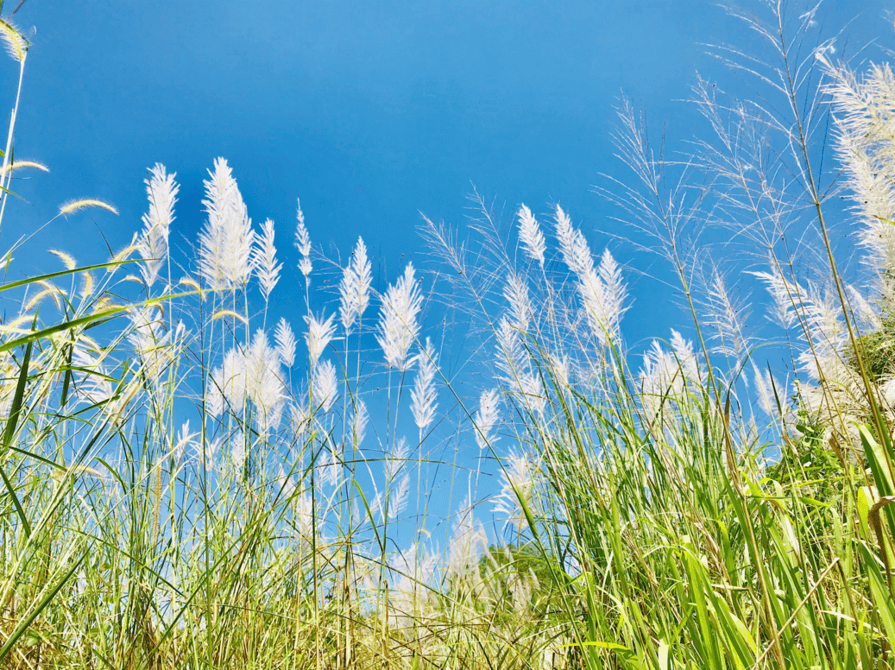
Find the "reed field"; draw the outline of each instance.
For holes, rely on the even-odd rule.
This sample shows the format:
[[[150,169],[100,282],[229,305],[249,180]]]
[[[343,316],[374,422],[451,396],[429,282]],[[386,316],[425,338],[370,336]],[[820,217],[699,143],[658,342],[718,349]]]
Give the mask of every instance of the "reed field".
[[[620,100],[613,138],[628,179],[594,177],[595,191],[615,205],[620,234],[676,292],[680,321],[655,324],[652,342],[626,342],[625,319],[648,319],[653,306],[628,294],[639,269],[618,263],[611,249],[592,249],[578,213],[551,202],[509,204],[510,217],[476,194],[474,215],[461,225],[440,222],[455,212],[425,212],[420,221],[427,252],[375,279],[375,229],[339,257],[323,253],[326,233],[297,206],[295,223],[252,220],[236,182],[240,167],[217,158],[205,179],[201,232],[186,256],[169,244],[180,192],[174,165],[148,168],[146,212],[126,249],[97,249],[93,258],[73,258],[60,239],[41,275],[17,279],[16,263],[31,241],[4,236],[0,368],[0,667],[7,668],[498,670],[895,668],[895,201],[895,77],[888,62],[842,62],[831,42],[815,41],[813,10],[760,0],[729,11],[746,23],[757,49],[707,45],[707,50],[747,83],[752,97],[738,98],[702,79],[683,95],[705,131],[679,151],[664,151],[631,101]],[[16,179],[27,175],[39,184],[44,164],[15,154],[16,97],[0,174],[0,233],[16,211]],[[5,19],[0,27],[9,54],[0,65],[21,89],[31,44]],[[74,194],[57,216],[116,217],[114,205]],[[276,249],[294,243],[302,260],[286,273]],[[288,318],[268,318],[269,306],[288,304]],[[298,280],[285,304],[284,282]]]

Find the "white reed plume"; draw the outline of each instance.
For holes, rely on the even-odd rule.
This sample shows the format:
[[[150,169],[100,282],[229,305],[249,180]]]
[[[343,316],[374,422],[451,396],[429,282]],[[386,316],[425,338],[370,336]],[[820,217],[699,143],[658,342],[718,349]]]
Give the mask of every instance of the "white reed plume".
[[[522,204],[517,213],[519,221],[519,237],[529,258],[538,262],[543,267],[545,260],[546,245],[544,236],[541,231],[538,223],[528,207]]]
[[[360,447],[364,439],[369,417],[365,403],[358,399],[356,402],[355,409],[352,418],[353,443],[356,448]]]
[[[889,65],[871,65],[869,73],[859,80],[842,65],[835,68],[822,52],[818,57],[824,64],[832,80],[828,88],[832,95],[838,139],[838,154],[848,179],[847,185],[855,194],[855,209],[863,220],[864,226],[860,233],[861,242],[868,251],[867,262],[884,277],[895,270],[895,228],[892,224],[895,214],[895,112],[895,79]]]
[[[467,496],[457,514],[450,543],[450,550],[448,560],[447,569],[449,576],[461,577],[476,569],[481,551],[487,548],[488,543],[486,534],[483,526],[474,516],[474,511]]]
[[[842,312],[835,295],[830,291],[823,291],[813,283],[809,283],[806,296],[803,300],[803,309],[813,345],[813,351],[805,351],[799,357],[802,368],[813,380],[818,380],[822,377],[828,382],[842,381],[847,374],[840,354],[848,340],[846,328],[842,320]]]
[[[593,269],[593,261],[590,249],[582,233],[573,227],[569,216],[558,204],[555,208],[555,229],[564,261],[571,271],[582,281]]]
[[[798,305],[804,295],[804,290],[795,282],[790,280],[783,276],[775,262],[771,260],[770,264],[771,272],[750,272],[756,277],[763,282],[774,300],[774,308],[769,310],[768,318],[785,330],[789,330],[797,321],[797,315],[794,305]]]
[[[332,314],[326,320],[318,319],[312,315],[304,318],[309,327],[305,336],[305,340],[308,348],[310,364],[313,368],[334,336],[335,332],[335,327]]]
[[[753,361],[753,368],[758,402],[759,406],[766,415],[772,418],[778,415],[777,399],[782,388],[768,370],[761,371]],[[785,399],[780,398],[782,403]]]
[[[862,292],[852,285],[847,285],[846,288],[851,309],[858,323],[864,331],[874,331],[883,329],[883,324],[881,316],[878,310],[867,299]]]
[[[274,222],[268,218],[262,225],[262,233],[258,237],[257,244],[253,252],[253,262],[265,301],[269,301],[269,296],[279,280],[282,264],[277,262],[276,255]]]
[[[281,418],[286,396],[279,354],[269,343],[266,333],[260,329],[256,332],[246,359],[247,393],[261,415],[260,425],[265,428],[269,427],[276,428]]]
[[[175,462],[180,463],[187,450],[190,446],[196,447],[195,438],[199,436],[199,432],[190,432],[190,423],[188,419],[182,424],[181,428],[176,437],[175,445],[173,451],[173,455]]]
[[[240,430],[232,441],[233,445],[231,449],[231,460],[235,471],[239,473],[243,470],[246,460],[247,452],[246,454],[245,435]]]
[[[204,455],[200,444],[196,443],[197,453],[197,458],[200,463],[204,462],[205,471],[210,472],[216,469],[217,456],[222,444],[221,437],[206,440]]]
[[[684,339],[678,331],[671,329],[672,336],[670,342],[671,348],[686,378],[693,381],[702,382],[703,378],[699,366],[699,357],[694,351],[693,345],[691,341]]]
[[[740,305],[735,303],[726,286],[724,276],[718,272],[713,272],[712,281],[708,287],[706,305],[708,312],[707,323],[711,324],[715,329],[714,337],[719,343],[714,350],[722,355],[734,358],[739,365],[744,359],[749,348],[748,339],[744,334],[742,324],[746,317],[746,310]]]
[[[418,336],[419,326],[417,318],[421,309],[422,299],[415,278],[412,263],[408,263],[403,276],[394,284],[390,286],[383,298],[376,338],[384,353],[387,364],[403,372],[412,364],[412,359],[407,358],[410,348]]]
[[[395,519],[401,514],[409,499],[410,476],[404,469],[409,457],[409,445],[406,439],[402,437],[393,445],[384,462],[385,491],[376,496],[373,507],[373,511],[378,512],[383,521],[386,517],[390,519]]]
[[[503,294],[509,305],[509,312],[514,326],[523,333],[527,332],[528,328],[533,312],[532,304],[530,299],[527,285],[516,274],[511,271],[504,287]]]
[[[250,349],[245,353],[235,348],[227,352],[221,366],[213,371],[206,402],[211,414],[217,416],[223,411],[223,403],[225,399],[234,411],[240,412],[246,400],[250,400],[255,406],[254,416],[261,429],[275,428],[279,423],[286,398],[279,354],[269,344],[266,333],[259,329],[254,336]]]
[[[340,318],[346,333],[350,333],[354,324],[360,320],[369,303],[369,294],[372,281],[371,266],[367,256],[367,250],[363,240],[359,237],[349,265],[345,268],[340,286]]]
[[[333,487],[337,485],[339,481],[339,459],[331,444],[324,451],[322,458],[316,467],[318,472],[317,477],[318,481],[325,486]]]
[[[481,451],[489,445],[493,446],[500,437],[492,434],[500,419],[500,395],[497,389],[489,389],[482,393],[479,403],[479,408],[474,418],[475,432],[475,440]]]
[[[619,336],[620,320],[625,311],[629,309],[630,305],[626,304],[628,296],[627,288],[623,281],[620,267],[607,248],[601,257],[599,268],[599,275],[604,288],[603,316],[605,320],[605,324],[611,338],[615,339]]]
[[[434,382],[437,370],[437,356],[431,341],[427,336],[424,347],[415,358],[418,370],[413,388],[411,392],[411,410],[421,437],[433,420],[438,406],[436,401],[437,395]]]
[[[496,333],[497,345],[495,353],[495,362],[499,370],[503,373],[502,377],[505,381],[512,382],[517,377],[527,371],[530,365],[531,358],[528,352],[524,347],[518,332],[513,326],[508,318],[504,315],[499,322]]]
[[[111,399],[113,392],[113,387],[105,365],[106,353],[91,340],[83,338],[72,347],[72,365],[78,371],[74,374],[78,396],[81,400],[90,404],[98,404]],[[89,347],[82,346],[82,342]]]
[[[298,199],[297,210],[297,221],[295,241],[295,245],[302,257],[298,266],[300,270],[307,280],[313,268],[310,258],[311,250],[311,240],[307,229],[305,225],[305,221],[299,200]]]
[[[275,333],[276,348],[281,360],[286,367],[290,368],[294,365],[296,349],[296,340],[293,332],[289,324],[285,319],[281,317],[276,328]]]
[[[397,555],[389,561],[389,568],[393,575],[394,588],[389,590],[389,627],[393,629],[409,631],[420,627],[420,609],[425,603],[425,593],[433,578],[437,557],[433,552],[424,550],[415,542],[406,551],[399,551]]]
[[[129,317],[132,328],[127,340],[132,344],[140,362],[141,371],[152,383],[152,387],[158,387],[162,374],[177,357],[186,332],[183,322],[179,322],[174,330],[166,330],[159,309],[145,307],[129,311]]]
[[[527,520],[523,503],[533,515],[536,514],[535,497],[537,480],[535,467],[525,455],[512,450],[507,458],[508,464],[503,468],[501,473],[503,481],[500,494],[495,498],[494,512],[505,516],[507,523],[514,525],[519,531],[527,524]]]
[[[652,420],[661,408],[668,409],[670,402],[682,399],[689,383],[701,384],[701,375],[699,370],[697,357],[693,352],[692,342],[687,341],[676,331],[672,330],[672,340],[673,352],[666,351],[658,340],[654,341],[643,357],[643,366],[638,376],[641,394],[641,401],[648,420]]]
[[[572,225],[569,217],[558,204],[555,209],[556,231],[564,261],[578,280],[577,288],[591,332],[602,346],[618,338],[621,317],[626,310],[627,289],[622,280],[621,271],[616,261],[608,249],[603,252],[599,268],[595,268],[590,248],[582,233]]]
[[[339,396],[339,384],[335,366],[329,361],[324,361],[315,366],[312,381],[312,391],[315,404],[321,408],[324,413],[328,413],[330,409]]]
[[[142,218],[144,230],[139,243],[139,252],[144,261],[140,266],[140,270],[147,287],[151,287],[156,280],[168,257],[169,249],[168,245],[170,226],[174,219],[174,207],[180,187],[174,180],[176,173],[168,175],[162,163],[157,163],[149,172],[149,177],[145,180],[149,203],[149,210]]]
[[[208,218],[199,238],[200,245],[199,272],[209,286],[215,289],[240,287],[246,284],[252,273],[251,253],[255,235],[242,198],[231,170],[224,158],[217,158],[214,165],[214,172],[208,171],[212,179],[203,181],[206,191],[205,205]]]
[[[295,492],[297,487],[294,479],[287,474],[282,464],[280,464],[277,477],[276,477],[275,482],[280,489],[281,494],[281,498],[287,500],[291,498]]]

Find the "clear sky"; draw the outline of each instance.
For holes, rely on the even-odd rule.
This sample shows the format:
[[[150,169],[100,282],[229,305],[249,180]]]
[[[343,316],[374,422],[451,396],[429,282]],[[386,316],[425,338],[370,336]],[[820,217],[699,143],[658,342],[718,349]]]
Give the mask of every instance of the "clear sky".
[[[591,189],[602,173],[622,174],[610,142],[615,106],[623,89],[645,112],[656,130],[667,122],[668,137],[686,140],[694,133],[695,114],[684,102],[697,72],[726,84],[732,77],[705,54],[703,43],[749,43],[750,37],[711,0],[540,1],[526,0],[296,1],[174,0],[28,0],[13,18],[26,33],[34,25],[16,137],[17,156],[43,161],[53,172],[14,184],[30,204],[13,203],[0,231],[2,247],[52,217],[60,203],[74,197],[99,196],[120,208],[120,218],[96,210],[55,222],[19,257],[45,269],[47,246],[62,246],[82,262],[102,260],[104,235],[114,247],[127,242],[145,210],[145,168],[162,161],[182,185],[171,243],[186,250],[201,226],[202,181],[215,156],[228,158],[254,221],[274,218],[287,272],[296,273],[293,240],[296,198],[300,196],[314,243],[335,246],[345,255],[360,233],[393,280],[402,254],[417,254],[423,246],[415,232],[422,211],[434,219],[462,225],[472,184],[508,218],[521,201],[543,213],[551,203],[562,202],[599,252],[608,241],[621,260],[642,265],[602,232],[626,234],[609,216],[616,213]],[[821,33],[831,35],[850,19],[853,42],[891,41],[890,0],[827,0],[818,15]],[[7,108],[14,88],[15,62],[0,62],[0,109]],[[659,334],[639,327],[636,307],[626,319],[636,338]],[[654,287],[634,284],[635,300],[648,301]],[[278,290],[282,301],[291,282],[288,274]],[[6,0],[5,15],[18,3]]]

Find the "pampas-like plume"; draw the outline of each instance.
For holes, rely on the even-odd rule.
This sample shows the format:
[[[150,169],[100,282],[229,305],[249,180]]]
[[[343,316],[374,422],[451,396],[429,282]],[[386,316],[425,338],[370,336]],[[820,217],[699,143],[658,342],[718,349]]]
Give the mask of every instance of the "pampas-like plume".
[[[437,395],[435,388],[434,381],[437,370],[436,363],[438,357],[430,340],[427,336],[425,346],[415,358],[418,369],[413,389],[411,391],[411,411],[421,436],[432,422],[438,405],[436,401]]]
[[[475,519],[474,512],[468,496],[461,505],[455,521],[451,541],[447,569],[449,576],[464,576],[477,565],[480,551],[486,549],[488,544],[487,535],[481,523]]]
[[[760,407],[766,415],[772,418],[778,415],[777,397],[775,394],[775,388],[778,394],[781,387],[769,371],[762,371],[753,363],[753,368],[757,393],[757,399]]]
[[[333,314],[325,320],[319,320],[312,315],[304,318],[309,327],[305,337],[308,348],[310,364],[313,368],[333,337],[335,332],[335,326],[333,322]]]
[[[748,342],[743,332],[742,323],[745,318],[745,310],[734,302],[727,290],[726,283],[723,275],[718,272],[714,272],[710,286],[708,287],[706,305],[708,309],[708,315],[707,322],[714,326],[715,330],[714,337],[720,343],[714,350],[723,355],[734,358],[738,364],[742,362],[748,351]]]
[[[335,367],[330,361],[324,361],[315,367],[312,379],[312,391],[314,400],[317,406],[321,408],[324,413],[328,413],[339,395],[339,388],[338,379]]]
[[[506,283],[504,287],[503,294],[509,305],[509,310],[514,327],[523,333],[527,332],[531,317],[533,313],[532,304],[530,300],[527,286],[515,273],[510,272]]]
[[[536,478],[534,468],[529,460],[525,455],[515,451],[511,451],[507,459],[508,463],[501,473],[503,481],[500,494],[495,498],[494,512],[505,515],[506,523],[514,525],[520,531],[527,523],[526,516],[522,502],[533,514],[535,509],[534,498],[536,483]]]
[[[383,299],[376,339],[383,351],[387,364],[403,372],[412,364],[412,359],[408,359],[408,353],[419,332],[418,315],[423,301],[416,283],[412,263],[408,263],[403,276],[394,284],[389,287]]]
[[[774,300],[774,308],[768,312],[768,318],[785,330],[788,330],[796,323],[797,315],[793,305],[798,303],[805,292],[797,284],[789,280],[780,273],[776,264],[771,262],[771,272],[750,272],[756,277],[763,282]]]
[[[861,242],[868,252],[866,260],[880,275],[881,279],[895,270],[895,227],[891,224],[895,216],[895,153],[892,142],[895,132],[895,79],[889,65],[871,67],[867,76],[859,80],[843,66],[834,67],[823,53],[817,56],[833,79],[827,90],[832,94],[838,138],[838,154],[848,178],[847,185],[855,194],[856,210],[863,220],[864,226],[860,233]]]
[[[313,268],[310,258],[311,250],[311,240],[307,229],[305,225],[305,221],[299,199],[297,202],[297,221],[295,241],[295,245],[302,257],[298,266],[307,281],[310,274]]]
[[[574,228],[568,215],[557,204],[555,211],[556,231],[564,261],[578,279],[577,288],[588,323],[595,338],[603,345],[616,340],[619,334],[620,319],[627,308],[624,304],[627,296],[627,289],[622,281],[620,268],[609,251],[605,250],[602,256],[599,268],[594,268],[590,247],[580,230]]]
[[[479,404],[479,408],[475,416],[474,422],[475,426],[475,440],[481,451],[484,450],[489,444],[493,446],[499,438],[491,434],[500,421],[499,409],[500,403],[500,396],[497,389],[490,389],[482,393]]]
[[[294,364],[296,349],[296,340],[293,332],[288,322],[283,317],[279,321],[275,331],[276,348],[282,362],[287,368],[291,368]]]
[[[262,429],[275,428],[279,423],[286,397],[278,351],[270,346],[265,332],[259,329],[254,336],[250,349],[245,353],[235,348],[228,351],[221,366],[213,371],[206,400],[210,414],[217,416],[223,411],[225,399],[236,413],[240,411],[247,398],[253,403],[256,410],[254,414],[256,421]]]
[[[369,303],[369,292],[372,281],[371,268],[367,255],[367,250],[363,240],[359,237],[349,265],[344,271],[342,280],[340,284],[340,318],[346,333],[350,333],[355,322],[359,321]]]
[[[275,236],[274,223],[271,219],[267,219],[262,225],[262,232],[258,239],[258,243],[253,252],[253,262],[265,301],[269,301],[269,296],[278,282],[282,264],[276,261],[276,249],[274,241]]]
[[[209,286],[214,289],[243,287],[252,275],[252,251],[255,235],[242,198],[231,170],[224,158],[216,158],[213,172],[209,171],[211,179],[203,181],[207,197],[202,201],[208,215],[205,226],[199,236],[200,249],[199,272]]]
[[[354,447],[359,448],[363,442],[368,421],[368,415],[365,403],[361,400],[357,400],[351,424],[353,433]]]
[[[401,474],[409,457],[409,446],[407,440],[402,437],[393,446],[385,462],[384,468],[385,472],[388,510],[387,517],[392,520],[397,519],[402,512],[409,499],[410,478],[408,473]]]
[[[555,208],[555,229],[564,261],[571,271],[582,281],[589,276],[593,269],[593,260],[589,246],[582,233],[572,226],[570,217],[558,204]]]
[[[529,258],[538,262],[543,266],[545,261],[546,242],[537,221],[528,207],[522,204],[517,213],[519,221],[519,237]]]
[[[176,173],[167,174],[166,169],[160,162],[149,170],[149,177],[145,180],[150,209],[142,218],[144,229],[139,245],[139,252],[144,261],[139,268],[148,289],[155,282],[168,257],[169,250],[168,245],[170,226],[174,219],[174,207],[180,187],[175,181]]]

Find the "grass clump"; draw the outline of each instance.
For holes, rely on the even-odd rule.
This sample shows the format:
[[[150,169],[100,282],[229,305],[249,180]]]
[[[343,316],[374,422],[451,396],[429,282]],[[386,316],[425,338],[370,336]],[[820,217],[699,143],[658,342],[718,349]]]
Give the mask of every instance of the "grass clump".
[[[149,170],[143,229],[107,262],[84,267],[64,251],[53,251],[65,269],[0,287],[17,310],[0,330],[0,474],[0,668],[584,668],[892,668],[895,631],[893,580],[895,479],[888,276],[895,263],[895,233],[881,224],[895,209],[891,71],[876,66],[860,81],[822,45],[798,62],[811,22],[776,5],[765,22],[742,15],[771,44],[772,63],[722,48],[715,55],[770,87],[776,106],[722,99],[706,82],[697,82],[694,99],[710,130],[675,182],[681,162],[655,158],[639,116],[623,102],[616,141],[634,177],[604,190],[623,210],[641,250],[656,253],[678,280],[686,321],[639,352],[625,342],[622,320],[631,307],[625,269],[608,249],[597,256],[570,213],[557,204],[542,215],[521,204],[510,228],[482,200],[464,245],[451,227],[425,219],[424,232],[443,278],[428,291],[409,262],[389,285],[377,286],[363,239],[344,268],[317,254],[300,204],[295,217],[304,313],[267,320],[281,278],[275,222],[254,226],[229,164],[218,158],[205,183],[205,220],[194,259],[172,258],[168,241],[180,186],[163,165]],[[865,261],[863,271],[841,267],[828,222],[837,217],[825,180],[840,182],[845,174]],[[768,289],[767,360],[748,330],[736,297],[746,281]],[[700,235],[714,225],[738,230],[719,255]],[[450,367],[452,338],[461,340],[475,384]],[[315,291],[328,272],[337,279],[338,307],[326,304]],[[813,161],[829,144],[839,153],[835,179]],[[799,380],[794,390],[769,363],[779,353]],[[806,115],[800,101],[822,97],[830,104]],[[835,132],[827,137],[813,131],[829,120]],[[767,266],[755,271],[756,248]]]

